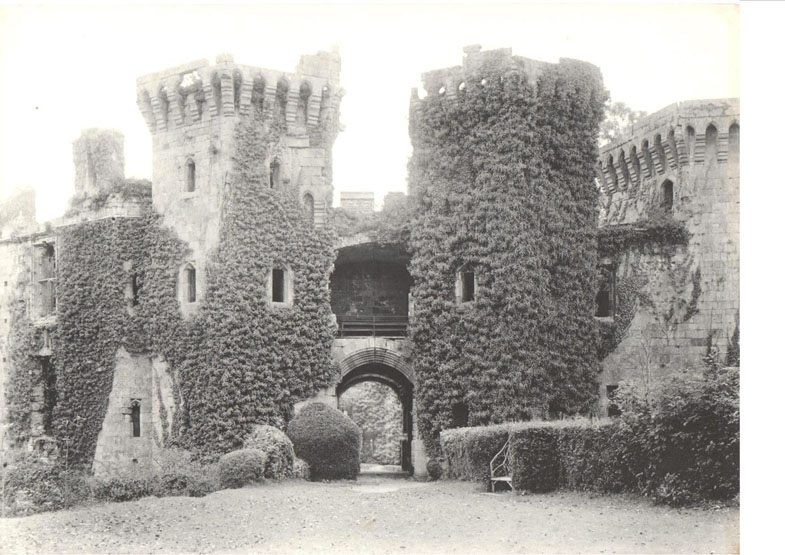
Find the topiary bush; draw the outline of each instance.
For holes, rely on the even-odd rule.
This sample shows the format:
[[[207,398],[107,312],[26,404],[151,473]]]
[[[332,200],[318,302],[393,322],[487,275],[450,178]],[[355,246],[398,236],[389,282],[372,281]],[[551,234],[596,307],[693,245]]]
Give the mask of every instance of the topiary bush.
[[[288,425],[287,433],[293,444],[296,455],[310,464],[310,480],[339,479],[355,479],[360,469],[361,430],[353,421],[339,411],[321,403],[312,403],[305,406]]]
[[[264,471],[264,477],[268,479],[283,479],[292,476],[295,457],[293,445],[288,436],[282,431],[272,426],[264,425],[259,425],[254,427],[251,433],[245,440],[243,445],[244,449],[256,449],[265,454],[266,459]]]
[[[223,455],[218,461],[219,479],[222,488],[238,488],[248,484],[261,483],[264,481],[264,474],[266,459],[265,453],[255,449],[240,449]]]
[[[310,467],[308,463],[299,457],[295,457],[293,466],[292,477],[295,479],[310,480]]]

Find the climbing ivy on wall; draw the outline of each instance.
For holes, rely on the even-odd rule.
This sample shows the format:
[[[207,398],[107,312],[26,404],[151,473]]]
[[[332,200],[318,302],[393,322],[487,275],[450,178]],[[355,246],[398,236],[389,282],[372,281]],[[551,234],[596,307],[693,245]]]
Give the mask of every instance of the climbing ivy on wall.
[[[213,453],[225,452],[240,445],[254,423],[282,424],[290,418],[294,403],[328,384],[336,371],[330,351],[334,334],[329,299],[329,275],[334,259],[334,234],[331,229],[316,230],[301,206],[295,189],[284,185],[275,191],[270,188],[267,167],[263,162],[280,139],[283,123],[278,119],[267,125],[258,114],[239,123],[235,135],[234,171],[226,200],[219,249],[208,268],[209,286],[201,308],[187,331],[185,356],[177,372],[182,388],[181,440],[186,447]],[[294,277],[294,301],[292,307],[272,307],[267,298],[267,282],[273,265],[290,268]]]
[[[438,454],[438,431],[460,424],[467,409],[469,425],[587,411],[597,397],[596,325],[593,318],[597,259],[596,228],[597,193],[593,183],[593,165],[597,156],[596,137],[603,114],[604,93],[598,69],[585,64],[566,61],[543,70],[535,83],[521,72],[506,72],[488,65],[467,76],[465,88],[453,102],[442,95],[430,94],[414,110],[409,128],[415,148],[409,174],[416,216],[411,235],[414,312],[411,324],[418,421],[431,456]],[[456,273],[463,267],[474,270],[479,285],[475,302],[459,306],[454,301]],[[426,90],[436,91],[440,84],[426,83]]]
[[[222,453],[239,445],[254,423],[286,423],[296,402],[328,384],[335,372],[330,350],[334,334],[329,301],[328,276],[333,263],[335,235],[331,228],[316,230],[300,204],[296,190],[285,185],[271,191],[265,158],[279,146],[284,124],[281,116],[264,123],[260,113],[238,123],[235,138],[234,172],[225,197],[219,249],[208,262],[208,289],[193,317],[183,318],[177,298],[178,269],[189,259],[188,246],[166,227],[150,203],[149,193],[139,196],[139,183],[129,182],[134,198],[143,200],[146,207],[141,218],[110,218],[78,224],[58,230],[57,323],[50,331],[57,396],[52,413],[51,433],[57,438],[71,465],[90,466],[111,393],[117,352],[122,347],[131,353],[165,358],[173,378],[176,409],[172,430],[161,439],[167,444],[181,445],[206,454]],[[40,362],[35,356],[42,343],[42,328],[36,328],[26,316],[24,301],[19,301],[12,332],[12,373],[8,393],[14,436],[20,443],[29,437],[33,387],[40,381]],[[291,307],[273,308],[267,299],[267,280],[274,263],[293,271],[294,301]],[[138,303],[132,303],[130,284],[135,276],[138,289]]]

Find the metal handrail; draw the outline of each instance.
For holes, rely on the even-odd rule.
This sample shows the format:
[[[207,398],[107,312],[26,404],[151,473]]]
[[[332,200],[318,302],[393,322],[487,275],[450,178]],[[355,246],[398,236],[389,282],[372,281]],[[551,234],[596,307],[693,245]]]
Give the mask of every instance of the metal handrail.
[[[490,476],[492,492],[495,492],[496,481],[504,481],[508,483],[510,487],[510,489],[514,491],[511,480],[512,476],[507,475],[508,471],[507,463],[509,451],[509,437],[499,452],[497,452],[491,460],[489,465],[490,469]],[[497,472],[501,469],[503,469],[503,475],[498,475]],[[500,456],[503,457],[500,463],[495,463]]]
[[[389,316],[385,315],[381,316],[373,315],[347,316],[337,316],[337,319],[339,328],[338,332],[340,337],[351,336],[400,337],[405,336],[408,325],[408,316]]]

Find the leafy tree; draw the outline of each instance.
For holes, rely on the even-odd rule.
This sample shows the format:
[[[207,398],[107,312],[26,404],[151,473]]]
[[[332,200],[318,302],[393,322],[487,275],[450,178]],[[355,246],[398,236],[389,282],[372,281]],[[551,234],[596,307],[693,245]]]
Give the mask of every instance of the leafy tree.
[[[605,119],[600,126],[599,141],[601,146],[611,142],[617,138],[630,126],[634,124],[647,115],[646,111],[634,111],[625,102],[611,102],[609,98],[605,105]]]

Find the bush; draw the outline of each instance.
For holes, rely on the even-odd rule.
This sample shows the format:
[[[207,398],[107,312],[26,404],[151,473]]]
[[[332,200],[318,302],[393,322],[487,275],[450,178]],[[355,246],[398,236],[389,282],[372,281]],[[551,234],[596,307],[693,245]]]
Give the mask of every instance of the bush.
[[[442,467],[439,461],[435,459],[429,459],[426,465],[426,469],[430,480],[436,481],[442,476],[443,472]]]
[[[159,478],[155,496],[177,496],[182,495],[192,497],[202,497],[219,489],[217,466],[213,464],[202,464],[188,451],[180,449],[164,449],[155,454],[154,463],[157,467],[156,472]]]
[[[248,484],[263,483],[266,460],[265,454],[259,450],[253,449],[241,449],[225,454],[218,460],[219,477],[221,488],[238,488]]]
[[[105,478],[96,478],[91,481],[91,492],[94,499],[102,501],[120,502],[136,500],[145,497],[156,495],[161,489],[159,475],[148,469],[141,467],[136,469],[128,469],[116,472],[112,476]]]
[[[280,479],[292,477],[295,456],[292,442],[284,432],[272,426],[264,425],[259,425],[254,427],[251,433],[244,442],[243,447],[247,449],[256,449],[265,454],[266,458],[264,473],[264,477],[268,479]]]
[[[67,470],[55,460],[42,458],[34,453],[10,453],[4,472],[5,483],[3,501],[6,514],[15,515],[24,515],[66,508],[82,503],[89,498],[88,478],[86,474],[77,470]]]
[[[310,480],[335,479],[355,479],[360,469],[361,432],[359,427],[341,412],[322,403],[312,403],[305,406],[288,425],[287,433],[292,441],[296,455],[306,461],[310,466]]]
[[[620,424],[628,437],[630,450],[637,457],[642,491],[657,500],[673,505],[693,504],[696,500],[729,500],[739,493],[739,446],[740,442],[739,415],[739,374],[737,368],[720,368],[710,363],[701,375],[685,374],[672,377],[644,396],[632,388],[620,388],[619,405],[623,412]]]
[[[637,491],[637,478],[634,471],[639,465],[632,462],[631,452],[628,439],[623,429],[616,423],[605,421],[598,425],[567,427],[560,430],[557,447],[560,466],[560,487],[572,490],[581,490],[613,493],[627,491]]]
[[[292,477],[296,479],[310,480],[310,467],[307,462],[302,459],[295,457],[293,467]]]

